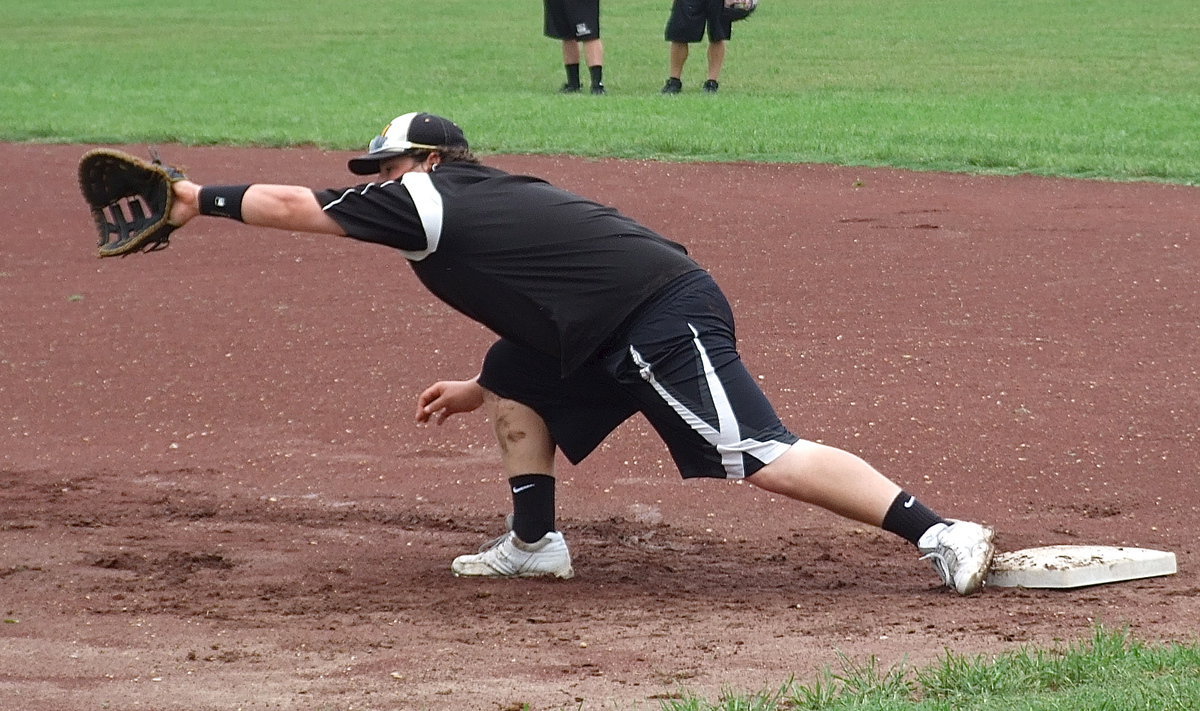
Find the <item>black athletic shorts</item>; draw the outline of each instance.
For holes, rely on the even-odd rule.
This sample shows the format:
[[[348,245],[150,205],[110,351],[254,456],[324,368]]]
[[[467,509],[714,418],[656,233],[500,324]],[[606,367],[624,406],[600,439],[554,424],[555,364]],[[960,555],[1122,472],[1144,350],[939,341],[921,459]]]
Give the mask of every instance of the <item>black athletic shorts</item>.
[[[727,300],[707,272],[698,271],[676,279],[648,304],[603,354],[563,378],[559,360],[502,339],[493,345],[484,360],[479,383],[494,394],[529,406],[545,420],[557,446],[572,463],[579,463],[619,425],[640,411],[660,435],[683,477],[741,478],[749,476],[785,452],[799,438],[787,430],[749,372],[745,368],[736,349],[733,317]]]
[[[600,38],[599,0],[544,0],[544,34],[548,37],[561,40],[591,40]]]
[[[696,43],[703,39],[707,27],[709,42],[717,42],[732,39],[732,21],[723,15],[724,0],[674,0],[665,31],[665,40],[673,42]]]

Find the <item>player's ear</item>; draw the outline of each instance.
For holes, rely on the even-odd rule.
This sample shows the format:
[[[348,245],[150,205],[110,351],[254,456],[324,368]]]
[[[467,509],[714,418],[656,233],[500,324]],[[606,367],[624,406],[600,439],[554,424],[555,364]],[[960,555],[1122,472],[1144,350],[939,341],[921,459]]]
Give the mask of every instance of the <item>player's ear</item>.
[[[442,159],[440,153],[433,151],[427,157],[424,163],[424,166],[427,172],[433,172],[440,163]]]

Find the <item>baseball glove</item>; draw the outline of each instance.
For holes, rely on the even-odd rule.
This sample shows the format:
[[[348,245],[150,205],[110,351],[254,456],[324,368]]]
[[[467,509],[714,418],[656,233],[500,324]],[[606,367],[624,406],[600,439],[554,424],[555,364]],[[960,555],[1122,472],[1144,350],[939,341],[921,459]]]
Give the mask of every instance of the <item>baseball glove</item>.
[[[723,13],[724,17],[732,21],[738,21],[743,20],[751,16],[757,8],[758,4],[758,0],[725,0],[724,4]]]
[[[79,163],[79,184],[97,227],[99,238],[99,257],[107,257],[165,248],[175,227],[167,221],[174,198],[171,184],[186,177],[178,168],[164,164],[152,149],[152,163],[123,152],[110,149],[94,149],[85,154]]]

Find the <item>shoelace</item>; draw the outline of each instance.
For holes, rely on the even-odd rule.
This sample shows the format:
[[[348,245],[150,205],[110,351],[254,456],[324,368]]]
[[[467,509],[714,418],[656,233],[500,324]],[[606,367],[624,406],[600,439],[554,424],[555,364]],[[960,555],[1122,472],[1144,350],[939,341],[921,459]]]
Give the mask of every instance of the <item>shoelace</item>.
[[[920,560],[930,559],[934,565],[935,569],[945,584],[950,585],[953,583],[949,564],[944,553],[939,550],[934,550],[921,557]],[[957,555],[951,550],[951,554],[954,555],[957,563]]]
[[[506,532],[506,533],[499,536],[484,544],[479,547],[478,552],[483,553],[496,547],[503,543],[508,536],[510,534]]]

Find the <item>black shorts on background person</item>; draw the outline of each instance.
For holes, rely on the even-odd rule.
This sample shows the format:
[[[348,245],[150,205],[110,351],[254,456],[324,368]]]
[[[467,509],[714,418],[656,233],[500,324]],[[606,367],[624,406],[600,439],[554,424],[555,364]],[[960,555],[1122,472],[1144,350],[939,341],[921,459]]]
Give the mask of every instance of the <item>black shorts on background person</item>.
[[[560,93],[579,93],[582,89],[580,70],[581,57],[586,63],[589,74],[591,95],[602,95],[606,93],[603,78],[604,46],[600,37],[600,15],[599,0],[544,0],[544,33],[547,37],[561,41],[563,61],[567,80],[561,88]]]

